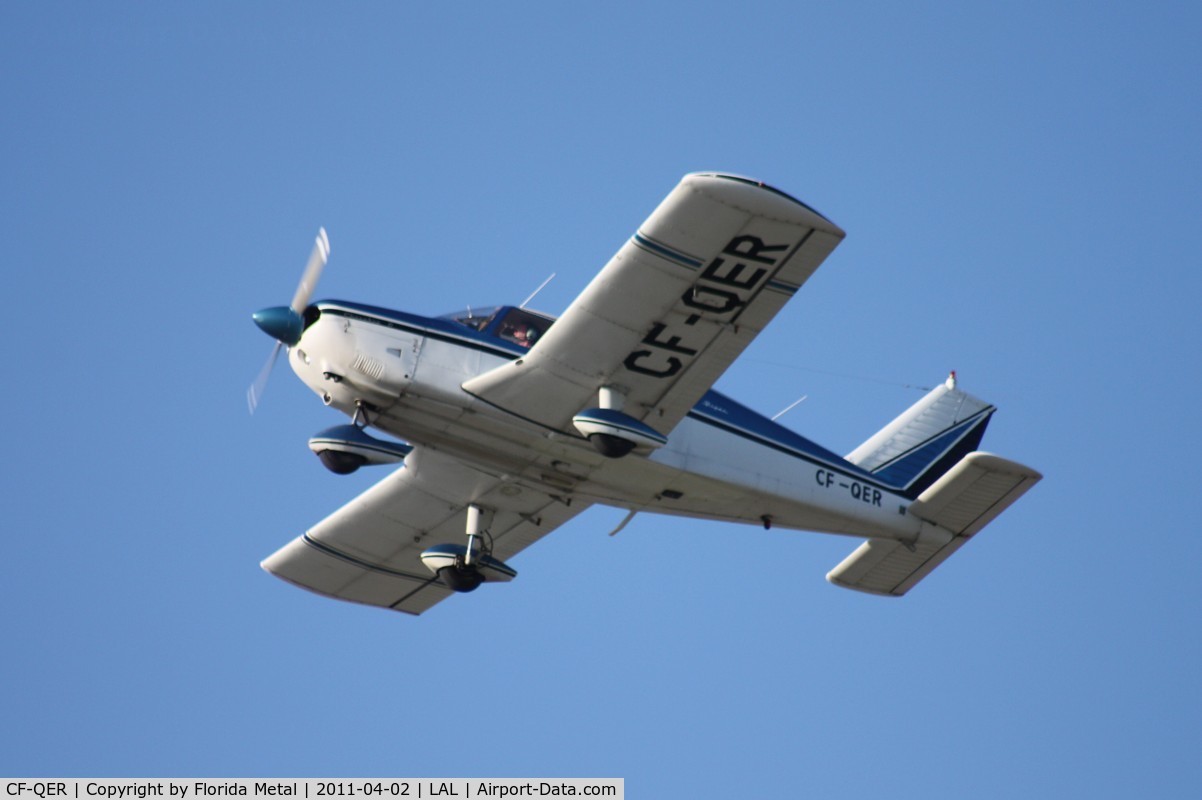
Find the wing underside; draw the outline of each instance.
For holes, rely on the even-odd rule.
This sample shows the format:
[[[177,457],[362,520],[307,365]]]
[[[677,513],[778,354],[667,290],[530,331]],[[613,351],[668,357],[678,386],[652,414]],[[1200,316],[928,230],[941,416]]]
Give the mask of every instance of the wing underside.
[[[422,551],[435,544],[465,544],[466,507],[473,503],[488,510],[487,528],[493,542],[493,556],[505,561],[588,507],[587,503],[554,497],[434,451],[419,447],[406,458],[404,465],[298,538],[288,544],[261,563],[266,571],[298,586],[331,597],[418,615],[453,593],[432,575],[419,559]]]
[[[615,388],[625,399],[623,411],[665,435],[679,422],[821,263],[845,235],[837,226],[795,199],[756,182],[727,175],[699,174],[686,176],[526,356],[466,382],[463,389],[486,402],[555,430],[568,431],[573,414],[596,404],[599,387]]]

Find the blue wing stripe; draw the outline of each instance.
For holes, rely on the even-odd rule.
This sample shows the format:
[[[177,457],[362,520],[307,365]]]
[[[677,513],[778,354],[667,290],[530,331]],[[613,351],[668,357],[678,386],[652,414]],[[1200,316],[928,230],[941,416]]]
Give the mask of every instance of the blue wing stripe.
[[[693,270],[702,268],[703,262],[673,249],[648,237],[639,231],[632,239],[635,244],[645,250]]]
[[[373,563],[354,556],[332,547],[313,538],[306,532],[302,537],[303,542],[313,548],[325,554],[364,569],[425,584],[434,581],[433,576],[415,574],[390,568],[383,565]]]

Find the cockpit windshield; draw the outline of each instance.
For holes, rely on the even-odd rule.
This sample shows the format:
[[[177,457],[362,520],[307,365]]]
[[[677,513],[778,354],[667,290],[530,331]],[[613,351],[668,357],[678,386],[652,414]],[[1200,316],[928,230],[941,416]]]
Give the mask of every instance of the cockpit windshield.
[[[442,315],[442,318],[451,320],[459,324],[477,331],[484,331],[494,319],[501,307],[496,306],[477,308],[469,307],[463,311]]]

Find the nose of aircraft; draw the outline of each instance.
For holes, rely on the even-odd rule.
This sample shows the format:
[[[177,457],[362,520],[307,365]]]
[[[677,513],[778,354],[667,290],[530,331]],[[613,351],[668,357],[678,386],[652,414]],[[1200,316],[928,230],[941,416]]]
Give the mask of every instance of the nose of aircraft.
[[[254,313],[252,317],[256,325],[271,337],[288,346],[292,346],[298,343],[303,331],[303,320],[300,314],[290,307],[286,306],[278,306],[263,309]]]
[[[278,342],[256,380],[248,390],[247,397],[249,410],[253,414],[265,388],[266,383],[281,349],[294,346],[299,342],[304,331],[304,313],[314,289],[328,259],[330,248],[326,231],[320,228],[304,272],[290,306],[279,306],[264,309],[253,314],[252,318],[258,327]]]

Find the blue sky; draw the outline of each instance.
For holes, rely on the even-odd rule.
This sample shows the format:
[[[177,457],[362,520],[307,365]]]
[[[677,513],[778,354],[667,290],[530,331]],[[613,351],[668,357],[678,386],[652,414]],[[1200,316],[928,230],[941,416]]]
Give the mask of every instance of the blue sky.
[[[4,472],[2,774],[69,776],[624,776],[629,797],[838,796],[944,797],[1185,796],[1202,784],[1202,547],[1197,502],[1202,152],[1202,9],[1191,3],[708,3],[648,4],[8,4],[0,14],[5,304],[10,462]],[[317,293],[435,315],[462,306],[522,301],[551,271],[559,274],[533,305],[560,312],[685,172],[715,169],[752,175],[806,200],[849,231],[845,242],[717,386],[768,415],[807,395],[782,421],[836,451],[851,450],[955,368],[964,388],[1000,406],[984,446],[1044,471],[1046,480],[907,597],[895,602],[838,590],[822,579],[857,543],[838,538],[643,516],[609,539],[620,512],[593,509],[515,560],[519,581],[445,603],[418,619],[321,599],[266,576],[257,562],[377,480],[380,473],[330,476],[305,448],[308,436],[339,421],[284,368],[253,419],[243,395],[271,348],[248,314],[289,300],[319,224],[329,229],[334,255]]]

